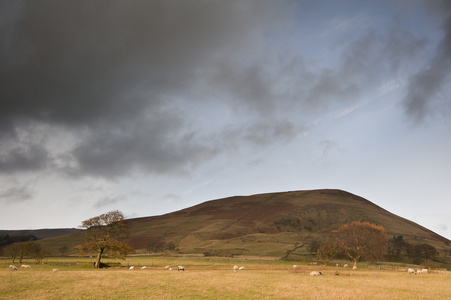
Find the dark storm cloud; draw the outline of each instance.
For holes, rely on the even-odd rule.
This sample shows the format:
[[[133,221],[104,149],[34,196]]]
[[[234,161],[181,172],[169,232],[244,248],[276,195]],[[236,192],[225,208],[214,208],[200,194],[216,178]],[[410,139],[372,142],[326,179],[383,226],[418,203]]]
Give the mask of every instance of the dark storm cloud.
[[[231,60],[235,54],[252,56],[252,48],[262,42],[262,28],[283,22],[279,6],[263,1],[246,2],[236,1],[212,2],[184,1],[63,1],[7,1],[1,3],[2,19],[0,25],[1,43],[0,92],[0,137],[19,140],[17,129],[36,124],[48,124],[72,131],[79,141],[73,149],[61,156],[70,165],[64,168],[74,174],[87,174],[111,177],[136,169],[161,173],[172,172],[175,168],[188,169],[215,153],[215,146],[207,145],[196,133],[196,129],[189,127],[189,118],[173,108],[176,99],[198,95],[203,92],[192,92],[198,83],[198,77],[222,58]],[[45,160],[56,150],[23,145],[0,157],[0,166],[7,170],[33,170],[48,165]],[[242,98],[252,97],[243,89],[237,89]],[[257,91],[260,83],[256,80],[253,91]],[[254,80],[252,71],[245,81]]]
[[[13,172],[28,171],[39,170],[45,168],[50,162],[50,158],[48,157],[48,153],[41,145],[31,144],[32,145],[27,145],[15,147],[3,154],[0,154],[0,173],[4,173],[8,174]]]
[[[451,72],[451,2],[447,1],[428,1],[427,4],[431,9],[434,15],[443,18],[442,27],[444,34],[442,39],[438,45],[433,56],[427,62],[424,68],[412,76],[409,80],[406,94],[403,100],[404,109],[407,114],[414,122],[421,122],[433,111],[433,107],[440,99],[440,94],[446,84],[448,84]]]
[[[195,132],[184,132],[181,128],[181,121],[162,113],[157,120],[133,120],[124,123],[122,128],[98,130],[80,143],[72,152],[72,156],[78,164],[74,169],[66,169],[74,175],[81,171],[94,175],[104,177],[114,177],[126,174],[130,171],[141,171],[155,173],[169,173],[175,175],[182,175],[189,171],[203,161],[210,159],[216,150],[212,147],[204,146],[197,138]]]
[[[306,132],[308,123],[319,118],[330,110],[355,101],[365,88],[377,86],[386,78],[404,67],[413,59],[424,44],[424,39],[393,27],[388,33],[369,33],[344,42],[345,48],[336,67],[311,67],[301,56],[285,57],[270,47],[270,37],[293,20],[293,10],[284,2],[252,1],[4,1],[0,3],[1,66],[0,71],[0,172],[31,171],[52,167],[77,176],[89,175],[110,178],[119,177],[134,171],[176,175],[188,173],[204,161],[210,159],[228,147],[266,145],[289,141]],[[56,128],[71,138],[72,144],[51,146],[28,141],[18,133],[43,124],[48,127]],[[200,111],[192,111],[193,106],[220,115],[221,111],[213,111],[216,105],[234,117],[220,126],[216,132],[204,133],[210,119]],[[35,141],[53,140],[48,136]],[[51,134],[40,131],[39,135]]]
[[[151,104],[161,105],[164,96],[177,95],[195,82],[196,71],[202,70],[203,66],[225,54],[243,49],[255,42],[253,35],[266,13],[266,6],[255,2],[251,6],[237,2],[216,2],[202,3],[194,1],[80,1],[72,2],[50,1],[25,1],[16,17],[9,20],[2,28],[2,35],[7,37],[3,43],[1,77],[2,118],[16,120],[21,117],[69,125],[91,124],[101,120],[111,120],[132,117]]]

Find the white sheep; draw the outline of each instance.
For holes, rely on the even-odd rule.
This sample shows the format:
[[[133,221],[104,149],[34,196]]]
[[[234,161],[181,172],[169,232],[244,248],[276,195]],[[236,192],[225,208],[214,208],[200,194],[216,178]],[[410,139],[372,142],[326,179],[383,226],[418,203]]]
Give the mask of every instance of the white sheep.
[[[185,271],[185,267],[179,265],[178,267],[178,271]]]
[[[344,264],[343,267],[346,268],[348,267],[348,264]]]
[[[420,274],[423,272],[421,270],[416,270],[418,271],[415,273]]]
[[[170,269],[170,266],[168,265],[164,268],[166,269]]]
[[[147,269],[147,266],[143,266],[142,268],[141,266],[141,270],[143,270]]]
[[[173,271],[173,267],[172,269],[171,267],[167,270],[172,271]]]
[[[21,265],[21,268],[31,268],[31,266],[29,265]]]
[[[9,268],[13,271],[17,271],[17,267],[13,265],[10,265]]]
[[[317,276],[322,275],[322,272],[314,271],[313,270],[310,274],[310,276]]]
[[[134,266],[130,266],[129,269],[129,270],[133,270],[134,268]]]
[[[297,269],[299,267],[297,265],[293,265],[293,269]]]
[[[237,272],[239,268],[236,264],[233,268],[233,271],[236,272]]]
[[[244,270],[245,268],[246,267],[242,266],[238,269],[240,270]]]
[[[357,266],[353,266],[352,270],[353,268],[353,270],[357,270]]]
[[[58,272],[60,270],[56,269],[52,269],[52,272]]]
[[[429,272],[429,270],[427,269],[422,269],[421,272],[422,273],[428,274]]]
[[[407,268],[409,269],[407,270],[409,274],[416,274],[415,270],[411,268]]]

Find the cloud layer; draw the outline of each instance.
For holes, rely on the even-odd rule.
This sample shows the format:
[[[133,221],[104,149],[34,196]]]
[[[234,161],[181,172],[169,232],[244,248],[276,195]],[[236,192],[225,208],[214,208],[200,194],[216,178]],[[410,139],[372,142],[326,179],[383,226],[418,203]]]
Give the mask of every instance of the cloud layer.
[[[387,79],[396,80],[410,73],[403,102],[406,114],[418,122],[426,117],[448,81],[451,60],[449,15],[442,12],[444,36],[426,65],[411,65],[430,44],[428,39],[396,24],[375,30],[363,15],[342,21],[343,26],[330,37],[336,43],[332,55],[337,61],[333,64],[319,64],[305,54],[282,44],[275,47],[270,41],[283,32],[304,32],[307,28],[298,28],[297,12],[302,12],[303,3],[260,1],[225,1],[219,2],[179,1],[84,1],[66,2],[44,1],[2,2],[0,31],[2,38],[0,77],[2,84],[0,92],[0,172],[6,174],[44,170],[57,170],[69,175],[114,178],[137,172],[176,175],[188,174],[200,164],[228,150],[254,145],[262,146],[289,141],[305,134],[315,121],[333,112],[354,105],[372,90],[376,91]],[[349,37],[348,32],[360,24],[370,24],[357,34]],[[336,20],[329,23],[336,27]]]

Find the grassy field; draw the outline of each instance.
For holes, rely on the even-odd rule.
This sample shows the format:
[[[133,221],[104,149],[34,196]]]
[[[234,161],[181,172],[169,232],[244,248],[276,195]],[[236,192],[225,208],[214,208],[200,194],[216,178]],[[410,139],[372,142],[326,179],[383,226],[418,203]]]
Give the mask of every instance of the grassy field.
[[[44,264],[34,265],[29,262],[31,269],[9,270],[10,261],[0,261],[0,299],[181,299],[344,299],[447,299],[451,294],[451,272],[435,271],[430,274],[409,275],[404,269],[390,270],[374,270],[363,267],[355,271],[343,268],[311,266],[299,264],[299,269],[295,272],[292,267],[293,263],[276,260],[258,260],[223,258],[185,257],[131,257],[121,263],[121,267],[97,270],[90,268],[92,259],[86,258],[57,258],[47,259]],[[180,264],[186,267],[186,272],[168,271],[163,267],[169,265],[175,267]],[[311,270],[323,271],[324,276],[308,276]],[[235,265],[244,266],[245,270],[234,273],[231,268]],[[136,266],[135,270],[128,270],[129,265]],[[147,265],[145,271],[137,267]],[[51,272],[55,268],[59,268],[59,272]]]

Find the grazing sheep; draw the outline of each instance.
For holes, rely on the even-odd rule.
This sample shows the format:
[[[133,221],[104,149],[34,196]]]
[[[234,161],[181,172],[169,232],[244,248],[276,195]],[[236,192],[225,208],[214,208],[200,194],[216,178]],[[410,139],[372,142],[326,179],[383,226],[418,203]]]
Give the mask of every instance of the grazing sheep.
[[[52,272],[58,272],[60,270],[56,269],[52,269]]]
[[[236,264],[233,268],[233,271],[236,272],[237,272],[239,268]]]
[[[422,269],[421,272],[422,273],[428,274],[429,272],[429,270],[427,269]]]
[[[299,267],[297,265],[293,265],[293,269],[297,269]]]
[[[244,270],[245,268],[246,267],[242,266],[238,269],[240,270]]]
[[[10,265],[9,268],[13,271],[17,271],[17,267],[13,265]]]
[[[317,276],[322,275],[322,272],[314,271],[313,270],[310,274],[310,276]]]
[[[416,270],[418,271],[415,273],[420,274],[423,272],[421,270]]]
[[[409,274],[416,274],[415,270],[411,268],[407,268],[409,269],[407,270]]]
[[[129,270],[133,270],[134,268],[134,266],[130,266],[129,269]]]
[[[170,266],[168,265],[164,268],[166,269],[170,269]]]
[[[143,270],[148,269],[146,268],[148,267],[144,266],[140,268],[142,269],[140,270]]]
[[[21,265],[21,268],[31,268],[31,266],[29,265]]]
[[[353,270],[357,270],[357,266],[353,266],[352,270],[353,268]]]
[[[185,271],[185,267],[181,266],[178,266],[178,271]]]
[[[347,268],[348,266],[348,264],[344,264],[344,266],[342,267]]]
[[[172,269],[171,267],[167,270],[172,271],[173,271],[173,267]]]

